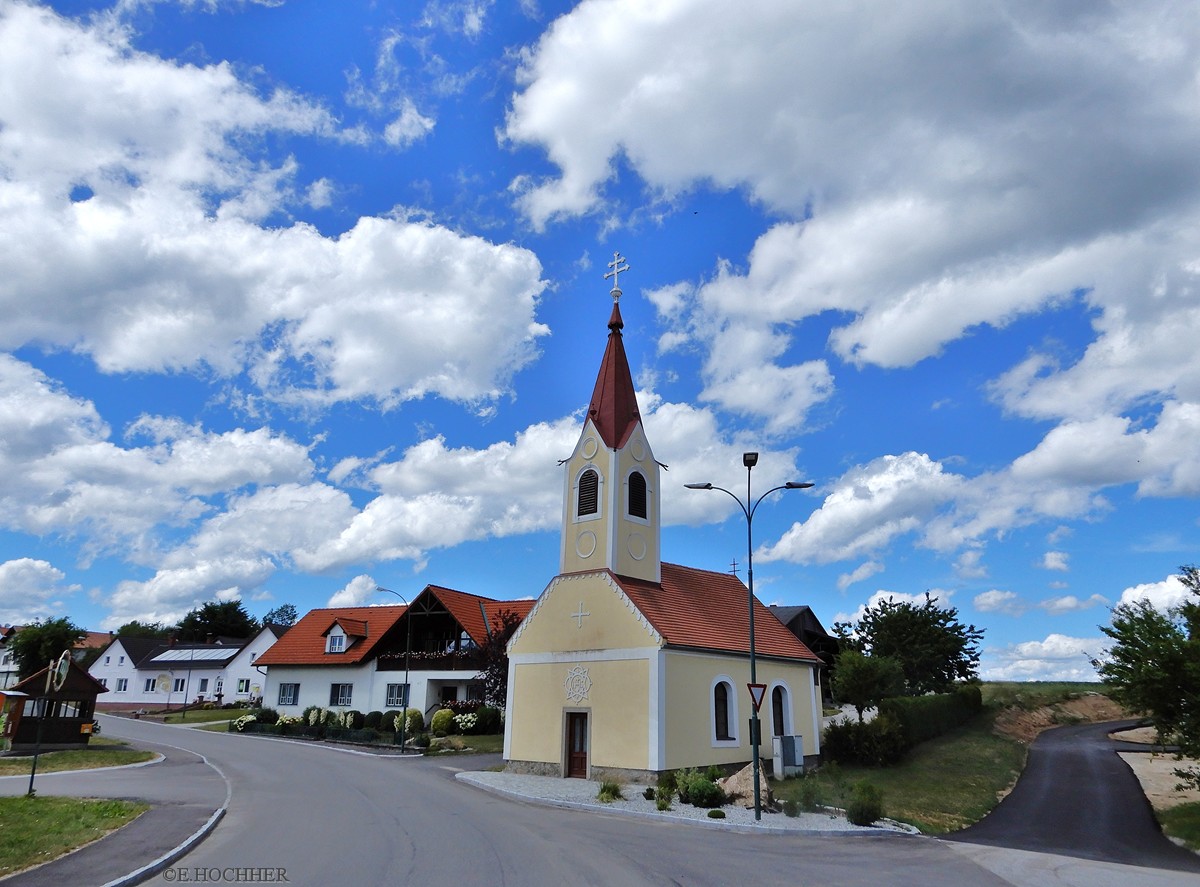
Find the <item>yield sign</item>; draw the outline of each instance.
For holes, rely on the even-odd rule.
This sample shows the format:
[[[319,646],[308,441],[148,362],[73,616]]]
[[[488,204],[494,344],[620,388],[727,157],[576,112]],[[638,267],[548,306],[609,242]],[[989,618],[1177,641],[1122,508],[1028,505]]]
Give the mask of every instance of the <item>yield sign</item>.
[[[759,683],[747,683],[747,687],[751,695],[755,711],[759,711],[765,695],[766,685]]]

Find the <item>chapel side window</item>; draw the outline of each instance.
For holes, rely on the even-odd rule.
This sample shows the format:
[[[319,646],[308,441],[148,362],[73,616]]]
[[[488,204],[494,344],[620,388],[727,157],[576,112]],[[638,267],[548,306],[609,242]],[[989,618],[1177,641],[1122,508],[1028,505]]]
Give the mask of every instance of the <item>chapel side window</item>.
[[[589,468],[583,472],[579,479],[578,490],[577,517],[583,517],[593,515],[598,513],[599,474],[594,470]]]
[[[730,688],[726,682],[722,681],[716,684],[713,691],[714,695],[713,705],[714,715],[714,730],[717,739],[726,741],[734,739],[730,728],[729,705]]]
[[[641,472],[635,471],[629,475],[628,490],[628,512],[630,516],[647,519],[647,485],[645,477]]]
[[[781,686],[775,686],[772,692],[772,707],[773,735],[778,736],[782,736],[786,735],[786,707],[787,703],[786,694],[786,690]]]

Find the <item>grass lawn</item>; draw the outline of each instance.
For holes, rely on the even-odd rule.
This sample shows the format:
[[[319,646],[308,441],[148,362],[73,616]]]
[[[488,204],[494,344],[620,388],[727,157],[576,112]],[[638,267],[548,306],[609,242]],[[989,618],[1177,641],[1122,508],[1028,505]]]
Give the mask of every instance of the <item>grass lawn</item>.
[[[928,835],[956,831],[979,820],[998,803],[998,794],[1013,785],[1023,767],[1026,750],[1020,743],[991,733],[993,713],[987,710],[965,726],[915,747],[900,765],[883,769],[825,764],[816,774],[772,784],[779,799],[803,801],[803,794],[814,793],[821,805],[845,808],[853,784],[865,779],[881,790],[886,817],[912,824]]]
[[[985,682],[981,684],[981,693],[985,707],[999,708],[1013,706],[1028,710],[1060,702],[1089,693],[1104,693],[1104,684],[1083,682],[1051,682],[1033,681],[1031,682]]]
[[[148,805],[125,801],[44,797],[23,797],[0,797],[0,877],[56,858],[65,853],[94,841],[131,821],[147,809]]]
[[[455,736],[447,737],[447,747],[440,749],[431,748],[426,751],[426,755],[434,756],[438,755],[484,753],[502,753],[504,734],[495,734]]]
[[[197,724],[216,721],[226,722],[249,712],[251,709],[213,709],[209,710],[197,709],[184,712],[176,711],[165,714],[156,713],[144,715],[143,719],[152,721],[178,724],[183,723],[190,723]],[[125,716],[125,712],[120,716]]]
[[[100,737],[91,740],[87,749],[46,752],[38,756],[38,773],[116,766],[146,761],[156,757],[154,752],[132,749],[120,742]],[[0,776],[28,775],[32,767],[32,756],[0,758]]]
[[[1155,814],[1162,826],[1164,831],[1168,836],[1182,840],[1189,848],[1195,851],[1200,851],[1200,802],[1182,804],[1166,810],[1158,810]]]

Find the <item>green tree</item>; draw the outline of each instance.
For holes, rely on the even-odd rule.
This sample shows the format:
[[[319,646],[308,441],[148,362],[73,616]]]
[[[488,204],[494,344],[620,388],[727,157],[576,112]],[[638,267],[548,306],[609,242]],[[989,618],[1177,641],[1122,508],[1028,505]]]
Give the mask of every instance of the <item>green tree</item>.
[[[1117,605],[1113,610],[1110,626],[1101,626],[1101,631],[1114,641],[1098,670],[1114,699],[1133,711],[1148,715],[1160,735],[1177,743],[1181,757],[1200,758],[1200,569],[1193,565],[1181,566],[1180,580],[1193,596],[1176,606],[1160,611],[1145,599]],[[1175,771],[1186,782],[1200,789],[1200,767]]]
[[[120,626],[115,633],[117,637],[137,637],[166,639],[171,632],[171,628],[162,624],[161,622],[145,623],[135,619]]]
[[[19,679],[23,680],[39,671],[61,655],[64,650],[71,650],[75,644],[86,636],[86,631],[75,625],[66,617],[50,620],[40,620],[24,627],[9,640],[7,646],[18,666]]]
[[[289,627],[293,625],[297,620],[298,616],[298,612],[296,607],[289,602],[267,612],[262,621],[264,625],[271,624],[278,626]]]
[[[889,657],[899,662],[904,675],[906,694],[913,695],[947,691],[958,681],[978,679],[979,643],[984,631],[959,622],[956,608],[939,607],[927,592],[923,604],[887,599],[867,609],[855,624],[839,623],[834,628],[844,645],[872,657]]]
[[[244,608],[241,602],[236,600],[227,602],[209,602],[189,612],[175,627],[180,641],[195,643],[202,643],[209,637],[250,638],[259,631],[259,624]]]
[[[484,686],[484,699],[487,704],[501,709],[505,708],[506,700],[509,663],[507,652],[507,644],[521,622],[521,617],[509,610],[500,610],[497,623],[492,629],[480,650],[485,667],[476,677]]]
[[[902,694],[904,689],[904,675],[899,661],[887,656],[867,656],[852,647],[841,652],[837,658],[832,677],[832,687],[836,700],[852,705],[856,710],[861,724],[865,709],[876,705],[884,699]]]

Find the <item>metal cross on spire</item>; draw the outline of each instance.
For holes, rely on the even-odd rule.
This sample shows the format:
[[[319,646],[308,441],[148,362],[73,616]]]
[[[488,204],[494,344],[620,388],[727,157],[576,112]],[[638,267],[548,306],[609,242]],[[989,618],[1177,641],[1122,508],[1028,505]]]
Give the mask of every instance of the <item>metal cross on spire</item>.
[[[621,256],[619,252],[614,252],[614,257],[612,262],[608,263],[608,267],[612,270],[604,274],[605,279],[613,278],[613,287],[610,293],[616,303],[623,293],[619,287],[618,275],[623,272],[630,270],[630,266],[626,262],[625,258]]]

